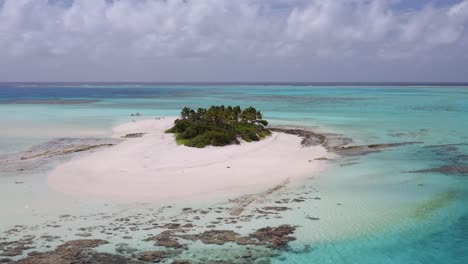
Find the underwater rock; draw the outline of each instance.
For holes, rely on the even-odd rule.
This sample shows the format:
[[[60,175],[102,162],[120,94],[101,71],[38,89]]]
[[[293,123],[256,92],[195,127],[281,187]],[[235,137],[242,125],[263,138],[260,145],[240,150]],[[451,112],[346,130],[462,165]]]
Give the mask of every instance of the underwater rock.
[[[122,138],[138,138],[142,137],[147,133],[132,133],[128,134],[124,135],[126,136],[122,136]]]
[[[451,175],[466,176],[468,175],[468,166],[466,165],[447,165],[443,166],[429,169],[425,169],[412,171],[408,171],[411,173],[439,173],[447,175]]]
[[[34,237],[27,237],[29,238],[19,240],[11,241],[0,242],[0,256],[8,257],[12,257],[22,255],[24,251],[35,248],[33,247],[32,246]]]
[[[70,264],[83,264],[87,263],[100,264],[117,264],[138,263],[125,257],[106,253],[99,253],[91,249],[108,243],[107,241],[98,239],[91,239],[89,240],[73,240],[59,246],[53,251],[42,253],[38,253],[18,261],[17,264],[47,264],[51,263]]]
[[[352,166],[353,165],[360,164],[357,162],[347,162],[349,163],[344,163],[340,164],[340,167]]]
[[[181,235],[177,236],[187,240],[193,240],[191,241],[199,240],[205,244],[213,244],[222,245],[229,242],[237,242],[241,237],[239,234],[231,230],[209,230],[207,231],[202,232],[204,233],[196,234]]]
[[[0,172],[5,173],[17,173],[17,171],[27,172],[40,167],[44,165],[49,158],[58,158],[62,159],[72,154],[79,152],[83,152],[106,147],[110,147],[123,141],[119,139],[103,138],[57,138],[34,146],[26,150],[9,154],[0,154]]]
[[[104,240],[98,239],[84,239],[82,240],[75,240],[69,241],[57,247],[59,248],[56,249],[62,249],[73,248],[84,249],[95,248],[102,245],[110,243],[109,242]]]
[[[291,201],[297,203],[298,203],[306,201],[304,199],[300,198],[296,198]]]
[[[78,233],[76,234],[75,235],[75,236],[84,237],[90,237],[93,235],[90,233]]]
[[[425,136],[427,135],[429,130],[427,129],[420,129],[416,131],[400,131],[400,132],[393,130],[387,130],[387,134],[392,137],[399,138],[416,138],[420,137]]]
[[[161,246],[169,248],[182,248],[186,247],[185,245],[181,244],[173,237],[174,233],[174,232],[170,230],[167,230],[162,232],[159,235],[150,237],[144,240],[142,240],[146,242],[153,241],[155,242],[155,246]]]
[[[285,211],[290,210],[292,209],[288,207],[276,206],[267,206],[269,207],[264,207],[261,209],[265,210],[280,211]]]
[[[257,239],[263,243],[269,243],[271,247],[276,248],[281,248],[287,246],[288,242],[296,240],[294,239],[296,238],[289,235],[293,234],[296,228],[292,226],[288,225],[282,225],[278,227],[267,227],[259,229],[249,236]]]
[[[277,256],[281,250],[287,250],[287,244],[291,241],[296,239],[292,235],[296,228],[288,225],[274,227],[266,227],[259,229],[252,233],[245,235],[229,230],[209,230],[201,233],[189,234],[187,229],[176,229],[166,230],[157,235],[144,240],[145,241],[154,241],[156,246],[162,246],[174,249],[163,250],[159,250],[139,252],[125,243],[116,244],[114,248],[120,255],[98,252],[95,248],[109,243],[108,241],[97,239],[91,239],[75,240],[69,241],[59,246],[54,250],[47,252],[29,252],[30,255],[14,263],[25,264],[44,264],[49,263],[82,264],[95,263],[99,264],[150,263],[160,263],[158,262],[181,264],[187,264],[192,262],[182,259],[176,260],[172,258],[178,257],[181,252],[188,249],[187,245],[183,245],[178,242],[179,238],[194,241],[200,241],[205,244],[210,244],[223,245],[227,243],[235,243],[241,246],[242,250],[224,262],[219,259],[199,259],[194,263],[227,263],[240,264],[255,263],[258,258]],[[8,242],[8,248],[12,245],[17,242]],[[7,242],[3,242],[3,246],[7,247]],[[30,237],[28,241],[32,241],[34,237]],[[222,254],[224,248],[218,253]]]
[[[326,138],[324,135],[316,133],[306,130],[294,128],[286,128],[272,127],[274,128],[269,128],[270,131],[284,133],[298,136],[302,138],[301,145],[305,147],[311,146],[315,146],[323,144],[326,142]]]
[[[296,228],[288,225],[282,225],[277,227],[268,227],[262,228],[246,236],[242,236],[238,233],[231,230],[209,230],[202,233],[196,234],[178,235],[178,237],[188,240],[192,240],[193,241],[198,240],[206,244],[212,244],[223,245],[229,242],[236,243],[240,245],[251,245],[264,246],[274,248],[284,248],[291,241],[295,240],[295,237],[289,236],[294,233]]]
[[[346,146],[342,146],[334,147],[332,150],[336,153],[340,154],[341,155],[352,156],[365,155],[370,153],[379,152],[383,149],[397,147],[407,145],[421,144],[424,142],[420,142],[412,141],[410,142],[390,143],[378,144],[362,145]]]
[[[33,247],[32,247],[24,245],[19,245],[21,246],[12,247],[5,250],[1,253],[0,254],[1,256],[10,257],[18,256],[23,254],[23,251],[35,248]]]
[[[166,224],[162,227],[169,229],[177,229],[181,227],[181,224],[177,223],[170,223]]]
[[[191,262],[187,260],[175,260],[171,263],[174,264],[190,264]]]
[[[144,261],[147,262],[159,262],[163,260],[169,256],[170,254],[170,252],[164,251],[149,251],[138,254],[138,260]]]
[[[113,146],[115,144],[105,144],[89,145],[86,144],[82,145],[75,145],[56,150],[50,150],[30,155],[21,156],[20,160],[24,160],[36,158],[47,158],[59,155],[65,155],[77,152],[81,152],[94,149],[96,148]]]
[[[413,141],[409,142],[391,143],[377,144],[348,146],[352,141],[352,139],[336,134],[323,134],[311,131],[304,128],[275,127],[274,127],[268,129],[272,131],[296,135],[302,138],[301,145],[305,147],[321,145],[329,150],[338,154],[349,156],[354,156],[363,155],[375,152],[378,152],[386,148],[396,147],[415,144],[421,144],[424,142],[419,142]],[[315,160],[328,160],[325,158],[318,158]]]
[[[331,160],[329,158],[325,157],[322,157],[318,158],[313,159],[315,160]]]
[[[289,183],[289,179],[286,179],[286,180],[279,184],[261,193],[257,194],[255,194],[245,195],[236,199],[231,200],[229,201],[235,203],[235,204],[230,210],[230,215],[233,216],[237,216],[241,215],[245,208],[251,204],[259,198],[263,198],[273,194],[279,191],[285,187]]]
[[[129,246],[129,244],[125,243],[120,243],[115,245],[115,251],[119,253],[120,254],[128,254],[133,253],[137,251],[138,250],[134,248]]]
[[[310,130],[310,128],[302,127],[285,127],[277,126],[275,127],[267,128],[271,131],[289,134],[295,135],[300,137],[304,140],[301,141],[301,146],[305,147],[321,145],[331,151],[333,148],[347,145],[353,142],[352,139],[339,134],[328,134],[320,133]]]

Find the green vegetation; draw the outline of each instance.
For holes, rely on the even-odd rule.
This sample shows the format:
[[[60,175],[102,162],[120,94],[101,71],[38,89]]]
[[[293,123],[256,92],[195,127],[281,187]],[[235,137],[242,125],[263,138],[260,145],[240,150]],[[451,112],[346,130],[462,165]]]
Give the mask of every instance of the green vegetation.
[[[235,143],[239,145],[239,137],[248,142],[259,141],[272,133],[264,127],[269,123],[263,117],[261,112],[252,107],[242,110],[239,105],[234,107],[221,105],[222,106],[211,106],[209,109],[199,108],[196,111],[185,106],[181,112],[181,118],[176,120],[173,127],[166,131],[166,133],[175,133],[177,142],[186,146],[193,147],[202,148],[208,145],[219,146],[223,146]]]

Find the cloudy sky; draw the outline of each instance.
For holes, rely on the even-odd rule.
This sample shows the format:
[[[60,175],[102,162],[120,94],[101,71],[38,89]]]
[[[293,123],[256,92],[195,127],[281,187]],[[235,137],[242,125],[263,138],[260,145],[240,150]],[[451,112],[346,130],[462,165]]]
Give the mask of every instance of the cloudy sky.
[[[171,0],[0,0],[0,81],[248,81],[428,81],[468,81],[468,0]]]

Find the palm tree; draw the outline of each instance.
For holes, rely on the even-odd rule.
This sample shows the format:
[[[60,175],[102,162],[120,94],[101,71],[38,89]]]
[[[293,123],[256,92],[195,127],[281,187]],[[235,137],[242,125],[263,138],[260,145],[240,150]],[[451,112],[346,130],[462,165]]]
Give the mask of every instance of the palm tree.
[[[197,120],[203,120],[207,117],[205,116],[206,114],[206,109],[202,108],[198,108],[196,113],[197,115]]]
[[[262,115],[261,111],[256,111],[256,120],[262,120],[263,119],[263,115]]]
[[[187,119],[189,117],[191,109],[188,107],[184,107],[181,112],[181,115],[182,119]]]
[[[192,109],[190,109],[189,114],[188,116],[191,121],[196,121],[197,117],[196,112]]]
[[[242,111],[240,107],[241,106],[235,106],[233,109],[232,117],[235,121],[236,124],[239,121],[240,117],[240,115]]]
[[[242,111],[241,116],[242,121],[248,123],[252,123],[256,120],[257,114],[257,113],[256,109],[251,106]]]

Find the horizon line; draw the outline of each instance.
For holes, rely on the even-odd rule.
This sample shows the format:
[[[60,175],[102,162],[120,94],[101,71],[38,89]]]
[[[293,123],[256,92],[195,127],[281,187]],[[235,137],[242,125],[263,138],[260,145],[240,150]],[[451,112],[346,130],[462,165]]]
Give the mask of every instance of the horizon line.
[[[320,82],[289,82],[255,81],[218,81],[182,81],[184,82],[176,81],[153,82],[131,81],[57,81],[0,81],[0,85],[10,84],[19,85],[17,84],[32,85],[36,84],[65,85],[75,85],[77,84],[84,85],[88,84],[93,85],[269,85],[273,86],[278,85],[305,86],[312,86],[316,85],[331,86],[341,85],[346,86],[360,85],[367,86],[371,85],[392,86],[398,85],[411,86],[468,86],[468,82],[422,82],[414,81],[406,82],[384,81],[344,81],[334,82],[330,81]]]

